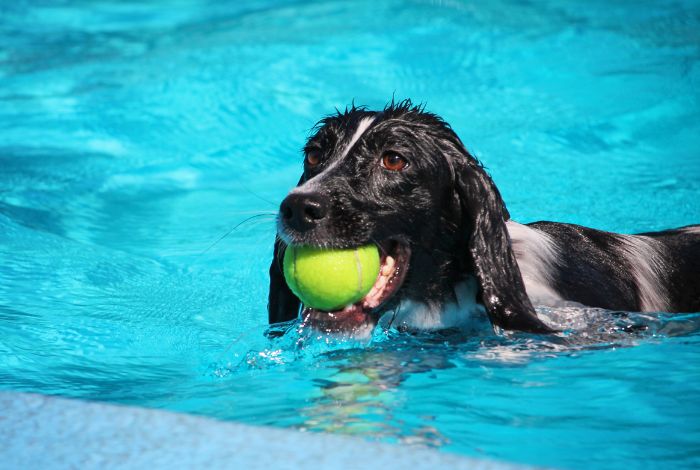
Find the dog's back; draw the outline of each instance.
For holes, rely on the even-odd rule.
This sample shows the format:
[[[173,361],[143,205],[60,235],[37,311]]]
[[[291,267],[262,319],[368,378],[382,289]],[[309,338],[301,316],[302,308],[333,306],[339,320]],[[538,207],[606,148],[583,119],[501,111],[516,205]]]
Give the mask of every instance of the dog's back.
[[[668,291],[671,302],[669,312],[700,312],[700,225],[692,225],[676,229],[640,234],[638,236],[645,236],[658,241],[663,247],[662,255],[666,260],[666,269],[665,273],[666,283],[665,287]]]
[[[571,224],[540,222],[524,225],[509,222],[508,226],[513,245],[528,293],[535,304],[550,304],[562,301],[569,301],[614,310],[674,312],[700,312],[700,226],[696,225],[658,232],[625,235],[607,232]]]

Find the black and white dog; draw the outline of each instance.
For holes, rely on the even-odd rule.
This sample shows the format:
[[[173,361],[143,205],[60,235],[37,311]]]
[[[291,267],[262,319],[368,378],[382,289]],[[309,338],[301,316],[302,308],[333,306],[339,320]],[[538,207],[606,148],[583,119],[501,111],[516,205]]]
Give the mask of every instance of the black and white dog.
[[[278,233],[270,272],[269,317],[270,324],[298,318],[301,304],[285,284],[280,261],[287,244],[345,248],[376,243],[382,252],[382,269],[372,291],[361,301],[336,312],[320,312],[304,307],[301,319],[323,331],[354,332],[373,328],[385,312],[392,312],[397,326],[421,329],[456,328],[485,313],[496,328],[532,332],[548,332],[553,330],[535,312],[533,305],[558,305],[568,302],[613,310],[675,312],[700,312],[700,224],[661,232],[626,235],[610,233],[571,224],[540,222],[524,225],[512,221],[495,184],[445,121],[408,101],[393,103],[378,112],[356,107],[321,120],[305,147],[304,171],[297,186],[282,202],[278,217]]]

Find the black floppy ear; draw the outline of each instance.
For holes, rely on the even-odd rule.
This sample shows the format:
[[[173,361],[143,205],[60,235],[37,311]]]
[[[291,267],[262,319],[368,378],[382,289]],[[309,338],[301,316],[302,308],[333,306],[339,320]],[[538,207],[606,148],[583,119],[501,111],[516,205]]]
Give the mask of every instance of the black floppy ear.
[[[277,237],[275,242],[273,259],[269,271],[270,281],[270,285],[268,301],[268,315],[270,324],[289,321],[297,318],[300,306],[300,301],[292,292],[287,285],[283,274],[282,265],[283,258],[286,245]]]
[[[527,295],[521,273],[515,257],[505,223],[509,216],[499,192],[492,180],[475,158],[465,156],[466,160],[455,165],[455,175],[457,191],[465,223],[468,239],[467,254],[469,258],[468,263],[474,271],[478,281],[483,302],[492,324],[506,330],[516,330],[537,333],[553,331],[538,318]]]

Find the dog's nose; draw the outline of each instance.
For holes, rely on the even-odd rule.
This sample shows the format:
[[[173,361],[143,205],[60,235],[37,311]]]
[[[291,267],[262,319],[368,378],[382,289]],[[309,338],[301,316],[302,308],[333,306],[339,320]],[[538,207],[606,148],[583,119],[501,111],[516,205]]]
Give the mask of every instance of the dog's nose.
[[[291,194],[282,201],[280,208],[280,213],[284,223],[291,228],[300,232],[306,231],[315,227],[319,221],[323,219],[327,213],[327,206],[325,201],[321,196],[314,194]]]

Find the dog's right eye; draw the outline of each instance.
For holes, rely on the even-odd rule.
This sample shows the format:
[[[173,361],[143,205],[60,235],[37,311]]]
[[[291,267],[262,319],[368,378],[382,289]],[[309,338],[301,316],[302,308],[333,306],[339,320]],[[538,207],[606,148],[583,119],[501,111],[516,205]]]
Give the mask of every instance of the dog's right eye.
[[[321,155],[319,151],[314,150],[310,150],[306,152],[306,157],[305,159],[307,164],[312,167],[316,166],[320,163],[321,159]]]
[[[402,156],[396,152],[388,151],[383,154],[382,159],[382,166],[388,170],[393,171],[401,171],[408,166],[408,161]]]

